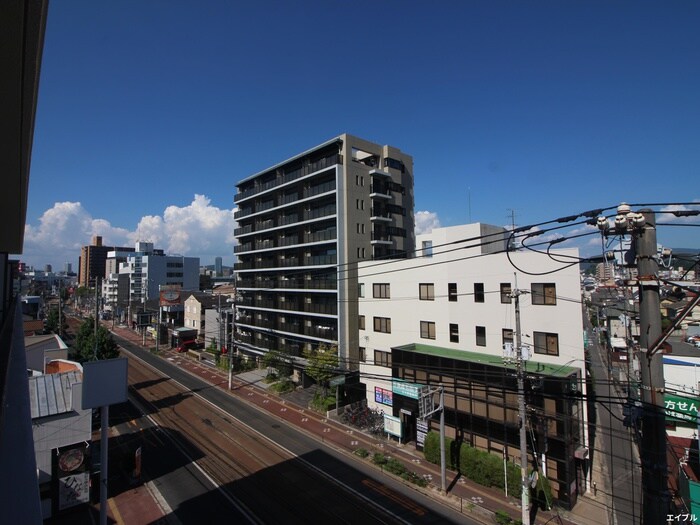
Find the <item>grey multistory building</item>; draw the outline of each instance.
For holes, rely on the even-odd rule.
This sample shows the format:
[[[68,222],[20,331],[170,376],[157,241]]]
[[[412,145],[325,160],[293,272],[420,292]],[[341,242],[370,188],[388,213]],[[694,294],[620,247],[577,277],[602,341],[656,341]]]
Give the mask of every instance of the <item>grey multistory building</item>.
[[[302,355],[304,349],[320,344],[337,345],[342,366],[350,370],[358,368],[359,354],[356,262],[405,257],[415,250],[413,158],[391,146],[374,144],[346,133],[238,182],[235,200],[238,210],[235,215],[238,225],[235,233],[237,262],[235,266],[238,291],[236,333],[239,348],[245,352],[260,354],[270,350],[279,350],[294,356]]]

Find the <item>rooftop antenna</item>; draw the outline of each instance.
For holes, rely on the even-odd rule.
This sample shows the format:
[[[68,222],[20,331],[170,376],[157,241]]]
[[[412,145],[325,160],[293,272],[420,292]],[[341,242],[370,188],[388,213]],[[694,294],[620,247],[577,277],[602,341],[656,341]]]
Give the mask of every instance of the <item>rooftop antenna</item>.
[[[511,212],[510,213],[509,215],[511,219],[511,224],[512,230],[515,230],[515,210],[510,208],[506,209]]]

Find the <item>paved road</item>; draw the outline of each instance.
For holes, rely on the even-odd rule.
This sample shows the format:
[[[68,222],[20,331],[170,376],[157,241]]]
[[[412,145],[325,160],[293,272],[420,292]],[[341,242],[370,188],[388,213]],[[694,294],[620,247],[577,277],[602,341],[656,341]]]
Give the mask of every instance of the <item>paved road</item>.
[[[290,409],[279,399],[266,396],[257,390],[238,383],[235,397],[221,389],[221,376],[212,373],[208,383],[122,339],[120,344],[139,358],[130,359],[130,380],[133,394],[177,443],[187,457],[193,460],[214,481],[199,492],[190,493],[191,487],[177,492],[165,476],[158,477],[163,493],[175,516],[182,512],[221,503],[209,501],[215,484],[233,510],[215,511],[214,516],[236,512],[244,521],[263,523],[308,523],[313,513],[313,521],[351,523],[476,523],[441,506],[389,478],[376,478],[376,471],[359,462],[348,464],[346,457],[323,445],[306,433],[290,428],[287,421],[298,418],[297,424],[320,425],[325,423],[319,416]],[[327,425],[324,439],[331,443],[358,439],[342,429]],[[177,463],[163,470],[174,477],[185,465]],[[269,416],[270,403],[277,404],[274,409],[280,417]],[[146,363],[162,371],[163,375],[156,375]],[[182,515],[181,522],[189,522],[189,516]],[[258,410],[254,405],[265,406],[265,411]],[[189,480],[186,485],[202,482]]]
[[[589,419],[593,417],[593,429],[590,436],[592,450],[593,480],[597,482],[597,490],[608,494],[609,523],[616,525],[630,525],[639,523],[641,518],[641,468],[636,444],[633,437],[633,430],[624,426],[622,407],[627,398],[614,387],[608,367],[605,348],[597,344],[597,336],[591,332],[590,323],[586,320],[589,340],[594,342],[590,350],[590,368],[594,381],[594,397],[595,413],[589,413]]]

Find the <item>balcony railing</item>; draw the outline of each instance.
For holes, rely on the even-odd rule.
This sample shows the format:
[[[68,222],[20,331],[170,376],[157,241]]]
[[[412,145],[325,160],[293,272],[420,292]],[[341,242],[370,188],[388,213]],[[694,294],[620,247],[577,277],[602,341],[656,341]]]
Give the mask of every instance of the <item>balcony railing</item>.
[[[342,155],[338,154],[334,154],[303,167],[298,168],[272,180],[261,183],[256,183],[255,187],[242,191],[234,196],[234,203],[254,195],[287,183],[300,178],[311,173],[342,163]]]
[[[337,230],[334,228],[329,230],[324,230],[304,235],[304,242],[307,243],[312,242],[316,242],[328,240],[335,240],[337,237]]]
[[[309,220],[327,216],[331,216],[336,214],[335,205],[330,205],[319,208],[310,210],[304,212],[303,216],[303,220]]]
[[[246,208],[244,209],[240,209],[234,213],[234,219],[238,219],[245,216],[249,215],[254,212],[252,208]]]
[[[253,231],[253,226],[251,225],[246,225],[246,226],[234,229],[234,236],[244,235],[245,234],[252,233]]]
[[[282,247],[287,246],[289,246],[299,244],[299,237],[295,235],[296,236],[292,236],[280,237],[278,240],[278,246]]]
[[[253,249],[252,244],[253,243],[245,243],[247,244],[243,244],[235,246],[234,247],[234,253],[238,253],[250,251]]]
[[[307,257],[304,258],[304,265],[326,265],[337,264],[337,255],[333,254],[334,255],[322,255]]]
[[[303,195],[304,198],[312,197],[313,196],[335,190],[336,189],[335,180],[329,181],[323,184],[317,185],[304,190]]]

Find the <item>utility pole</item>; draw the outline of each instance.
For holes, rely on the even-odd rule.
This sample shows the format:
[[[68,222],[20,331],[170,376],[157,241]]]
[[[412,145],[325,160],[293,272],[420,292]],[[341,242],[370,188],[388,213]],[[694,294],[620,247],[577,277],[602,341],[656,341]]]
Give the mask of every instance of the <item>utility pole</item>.
[[[161,286],[159,283],[158,287],[159,291],[158,296],[158,311],[156,331],[156,353],[158,353],[160,344],[161,320],[162,311],[161,296]]]
[[[217,338],[219,355],[221,354],[222,348],[222,322],[221,299],[221,293],[219,290],[218,297],[218,308],[217,312],[218,326],[218,334]]]
[[[518,407],[520,428],[519,429],[519,440],[521,468],[521,498],[522,518],[521,520],[523,525],[530,525],[529,483],[528,478],[527,425],[526,414],[524,384],[524,375],[522,343],[520,320],[520,311],[519,296],[525,292],[517,289],[517,276],[515,286],[511,294],[515,304],[515,324],[516,364],[518,395]]]
[[[58,329],[59,337],[63,338],[62,321],[62,282],[59,278],[59,283],[58,306]]]
[[[651,524],[665,523],[670,505],[666,452],[666,435],[663,391],[665,386],[662,359],[662,354],[658,352],[650,356],[649,348],[662,334],[661,326],[659,284],[657,277],[658,265],[656,260],[657,246],[655,216],[652,210],[640,210],[645,220],[636,237],[636,246],[638,277],[640,289],[640,360],[642,384],[641,392],[643,404],[641,450],[643,501],[643,524]]]

